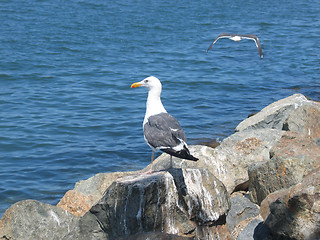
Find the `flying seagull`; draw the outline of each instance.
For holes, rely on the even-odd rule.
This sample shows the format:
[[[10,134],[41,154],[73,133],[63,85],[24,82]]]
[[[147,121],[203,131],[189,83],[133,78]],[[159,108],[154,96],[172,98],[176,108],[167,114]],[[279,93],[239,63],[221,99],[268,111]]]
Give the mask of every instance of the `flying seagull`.
[[[151,76],[139,82],[133,83],[130,88],[142,87],[141,86],[145,87],[149,90],[148,95],[146,106],[146,111],[143,123],[143,127],[144,135],[145,140],[152,150],[151,167],[149,173],[153,172],[152,171],[152,163],[154,159],[154,155],[156,150],[160,150],[169,154],[170,156],[170,168],[172,168],[172,156],[193,161],[197,161],[198,159],[190,154],[186,140],[186,136],[178,121],[172,116],[168,113],[162,104],[160,96],[161,94],[162,86],[160,80],[153,76]]]
[[[254,40],[256,45],[257,46],[260,57],[263,58],[262,48],[261,47],[260,42],[257,36],[253,34],[235,34],[225,33],[221,33],[211,44],[207,50],[207,52],[209,51],[217,40],[221,38],[228,38],[232,40],[237,42],[243,39],[247,39]]]

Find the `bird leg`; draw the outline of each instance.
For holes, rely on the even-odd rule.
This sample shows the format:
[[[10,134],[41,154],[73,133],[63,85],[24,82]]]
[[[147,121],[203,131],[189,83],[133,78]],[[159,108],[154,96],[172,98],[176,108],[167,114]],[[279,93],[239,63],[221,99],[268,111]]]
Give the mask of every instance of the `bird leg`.
[[[150,168],[150,170],[142,173],[138,173],[141,174],[148,174],[153,173],[153,168],[152,170],[153,166],[153,162],[155,154],[155,152],[153,149],[152,154]]]
[[[153,172],[152,167],[153,167],[153,163],[155,154],[155,152],[156,151],[152,150],[151,164],[150,170],[149,170],[151,174]]]

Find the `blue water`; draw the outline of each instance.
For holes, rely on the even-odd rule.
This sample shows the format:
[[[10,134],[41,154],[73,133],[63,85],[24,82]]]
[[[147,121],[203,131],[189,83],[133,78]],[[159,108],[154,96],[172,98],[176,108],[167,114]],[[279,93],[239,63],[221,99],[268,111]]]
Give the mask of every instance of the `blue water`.
[[[1,1],[0,14],[0,172],[0,217],[11,204],[24,199],[34,199],[55,205],[68,189],[72,189],[75,182],[101,172],[123,171],[140,169],[149,164],[151,153],[143,138],[142,125],[145,109],[146,89],[130,89],[130,84],[151,75],[157,76],[163,83],[163,102],[168,111],[178,119],[186,132],[189,144],[197,144],[208,139],[222,139],[233,133],[238,123],[250,114],[279,99],[300,92],[315,100],[320,100],[320,44],[320,0],[299,0],[288,3],[282,0],[258,1],[204,1],[143,1],[71,0],[65,1],[29,0]],[[253,41],[247,40],[236,43],[226,39],[218,40],[209,53],[205,53],[212,40],[222,32],[241,33],[255,33],[260,39],[265,58],[261,60]]]

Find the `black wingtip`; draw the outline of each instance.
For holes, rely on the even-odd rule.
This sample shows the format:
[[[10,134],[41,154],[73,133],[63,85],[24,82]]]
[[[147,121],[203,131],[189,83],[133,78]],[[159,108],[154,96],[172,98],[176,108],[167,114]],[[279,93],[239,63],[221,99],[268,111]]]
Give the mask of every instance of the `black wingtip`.
[[[191,155],[190,154],[190,159],[187,160],[198,161],[199,159]]]
[[[188,149],[184,149],[180,151],[175,151],[172,149],[162,149],[162,151],[167,153],[173,156],[183,159],[194,161],[198,161],[199,159],[191,155]]]

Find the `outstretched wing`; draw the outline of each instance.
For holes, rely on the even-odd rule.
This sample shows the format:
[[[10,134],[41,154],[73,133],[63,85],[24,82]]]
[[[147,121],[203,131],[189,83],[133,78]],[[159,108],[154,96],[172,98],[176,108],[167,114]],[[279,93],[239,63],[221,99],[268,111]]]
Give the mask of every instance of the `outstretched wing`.
[[[234,34],[224,33],[222,33],[215,39],[214,40],[206,51],[207,53],[209,51],[218,39],[223,38],[232,38],[230,37],[234,36]]]
[[[245,39],[249,39],[254,40],[255,43],[259,53],[260,57],[263,58],[263,55],[261,45],[259,40],[257,36],[253,34],[248,34],[246,35],[242,35],[241,37]]]

